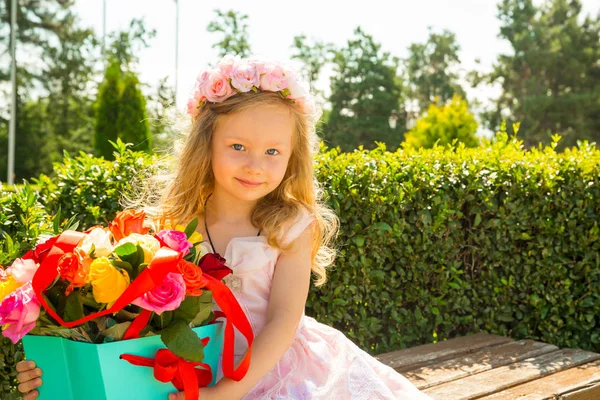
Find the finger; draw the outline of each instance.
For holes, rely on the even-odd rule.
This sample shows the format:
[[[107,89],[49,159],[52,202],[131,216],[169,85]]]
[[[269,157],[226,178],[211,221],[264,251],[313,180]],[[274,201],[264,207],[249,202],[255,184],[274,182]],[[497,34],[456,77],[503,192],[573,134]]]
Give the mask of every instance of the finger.
[[[173,393],[169,394],[169,400],[183,400],[185,399],[184,392],[176,392],[178,393]]]
[[[17,379],[20,383],[24,383],[33,379],[41,376],[42,372],[40,368],[36,368],[32,370],[28,370],[24,372],[19,372],[21,373],[17,374]]]
[[[19,361],[21,362],[17,363],[16,368],[17,372],[23,372],[34,369],[36,366],[36,365],[34,361]]]
[[[19,392],[24,393],[26,393],[41,386],[42,384],[42,380],[41,378],[38,378],[19,384],[18,387]]]
[[[23,398],[23,400],[33,400],[38,398],[39,396],[39,391],[38,393],[37,389],[26,394]]]

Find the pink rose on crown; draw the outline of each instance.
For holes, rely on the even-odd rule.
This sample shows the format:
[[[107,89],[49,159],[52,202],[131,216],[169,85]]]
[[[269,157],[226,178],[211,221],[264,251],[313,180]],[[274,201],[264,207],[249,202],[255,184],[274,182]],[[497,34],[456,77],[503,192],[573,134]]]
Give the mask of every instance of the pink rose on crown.
[[[163,282],[156,286],[151,290],[132,302],[132,303],[144,309],[155,312],[159,315],[166,311],[172,311],[178,308],[186,295],[186,288],[184,280],[180,273],[169,272],[165,277]]]
[[[288,87],[288,81],[285,75],[284,70],[280,65],[272,64],[266,64],[265,67],[265,71],[260,80],[260,88],[263,90],[277,92],[275,91],[280,91]]]
[[[220,72],[225,76],[230,76],[231,72],[233,69],[235,65],[240,64],[241,60],[239,57],[228,54],[229,55],[226,55],[221,59],[217,65],[219,69]]]
[[[234,88],[242,92],[249,92],[254,87],[258,87],[260,83],[260,76],[257,72],[255,67],[251,64],[237,64],[231,71],[231,83]]]
[[[5,325],[3,331],[3,335],[11,339],[12,342],[16,344],[19,340],[35,327],[38,318],[40,314],[40,304],[33,290],[30,281],[6,297],[0,304],[0,325]]]
[[[235,92],[229,83],[228,79],[218,71],[212,70],[206,81],[203,82],[199,87],[199,91],[202,96],[206,97],[207,100],[211,102],[221,102],[235,94]]]
[[[165,245],[174,250],[182,253],[184,258],[188,253],[193,244],[188,241],[185,232],[174,230],[163,230],[158,232],[157,236],[162,240]]]

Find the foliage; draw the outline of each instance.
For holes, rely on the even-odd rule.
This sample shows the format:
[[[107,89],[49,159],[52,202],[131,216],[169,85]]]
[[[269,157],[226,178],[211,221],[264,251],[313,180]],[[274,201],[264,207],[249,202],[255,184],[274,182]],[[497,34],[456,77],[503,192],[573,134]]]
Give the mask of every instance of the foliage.
[[[430,29],[428,40],[424,43],[414,43],[409,46],[409,57],[404,61],[407,77],[407,85],[409,89],[411,100],[416,101],[421,111],[426,110],[431,103],[445,104],[456,94],[466,98],[465,92],[458,82],[459,77],[455,69],[461,62],[458,55],[460,47],[456,40],[456,34],[446,30],[438,34]]]
[[[117,127],[119,136],[124,142],[133,144],[133,150],[148,151],[151,149],[151,137],[147,115],[146,106],[146,101],[139,87],[140,84],[138,79],[133,73],[129,72],[124,75],[123,84],[123,90],[120,96],[117,123]]]
[[[224,12],[218,9],[214,11],[216,15],[215,19],[210,22],[207,27],[207,31],[213,33],[221,33],[224,37],[218,42],[214,43],[212,47],[217,49],[221,58],[227,54],[236,55],[242,58],[250,57],[251,51],[250,44],[248,38],[248,24],[247,26],[248,15],[231,10]]]
[[[362,348],[378,353],[480,331],[521,339],[528,338],[566,347],[600,350],[600,325],[597,320],[600,309],[600,150],[587,143],[562,153],[555,153],[556,143],[542,149],[522,150],[522,143],[499,131],[496,143],[471,150],[463,146],[386,152],[382,146],[374,150],[340,154],[335,149],[321,154],[318,161],[318,180],[324,183],[329,203],[341,218],[341,229],[338,241],[339,255],[327,285],[310,293],[306,311],[321,322],[331,325],[346,333]]]
[[[114,154],[114,162],[82,153],[75,157],[66,154],[62,163],[53,163],[54,172],[49,176],[43,175],[33,181],[39,184],[41,200],[49,214],[54,215],[61,207],[61,213],[66,219],[76,216],[82,227],[90,227],[97,224],[107,225],[114,217],[117,212],[123,208],[119,203],[120,196],[131,195],[137,189],[139,184],[153,171],[153,164],[156,159],[144,152],[129,150],[123,142],[118,140]]]
[[[396,130],[389,127],[389,118],[393,111],[398,111],[402,87],[396,75],[398,59],[391,60],[389,53],[381,51],[381,45],[375,42],[373,38],[357,27],[354,39],[349,40],[347,46],[337,51],[334,58],[336,73],[331,82],[331,98],[332,110],[324,130],[324,140],[331,146],[339,146],[344,151],[350,151],[361,145],[367,148],[373,148],[376,141],[383,142],[393,149],[397,147],[402,140],[404,121],[400,121]]]
[[[473,114],[469,112],[467,102],[455,94],[451,101],[447,104],[440,106],[435,103],[430,105],[426,115],[417,121],[416,125],[405,135],[405,146],[432,148],[436,144],[443,146],[457,142],[464,143],[466,147],[475,147],[479,145],[479,141],[475,135],[478,126]]]
[[[600,142],[600,114],[598,110],[600,98],[600,15],[583,17],[581,0],[550,0],[537,7],[532,0],[503,0],[498,4],[499,18],[501,22],[500,37],[509,41],[512,48],[511,55],[500,55],[492,73],[481,77],[474,82],[501,83],[502,91],[493,109],[483,115],[489,126],[496,127],[504,120],[521,122],[525,144],[529,147],[542,143],[549,143],[553,134],[561,134],[564,138],[560,146],[574,146],[579,139]]]
[[[118,63],[113,61],[106,69],[105,77],[99,89],[98,98],[96,109],[95,125],[94,148],[97,154],[104,157],[108,160],[112,159],[113,151],[110,141],[116,141],[118,136],[118,124],[122,86],[120,68]]]

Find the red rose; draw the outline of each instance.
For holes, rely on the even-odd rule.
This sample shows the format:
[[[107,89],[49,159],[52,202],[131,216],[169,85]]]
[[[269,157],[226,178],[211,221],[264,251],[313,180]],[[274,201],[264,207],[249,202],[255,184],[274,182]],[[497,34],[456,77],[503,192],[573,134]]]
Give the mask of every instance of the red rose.
[[[199,266],[204,274],[206,274],[218,280],[223,280],[223,278],[232,273],[231,269],[224,264],[226,260],[219,255],[214,253],[207,253],[201,258],[199,262]]]

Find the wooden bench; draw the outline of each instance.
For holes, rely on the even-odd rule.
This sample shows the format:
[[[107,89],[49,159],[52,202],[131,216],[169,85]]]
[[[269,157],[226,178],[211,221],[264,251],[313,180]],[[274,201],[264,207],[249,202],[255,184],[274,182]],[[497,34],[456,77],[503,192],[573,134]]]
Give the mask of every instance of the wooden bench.
[[[481,333],[378,355],[380,361],[392,367],[407,378],[420,389],[436,400],[482,399],[489,400],[508,399],[531,400],[554,399],[583,400],[600,400],[600,354],[576,349],[560,349],[555,346],[530,340],[513,341],[509,338]]]

